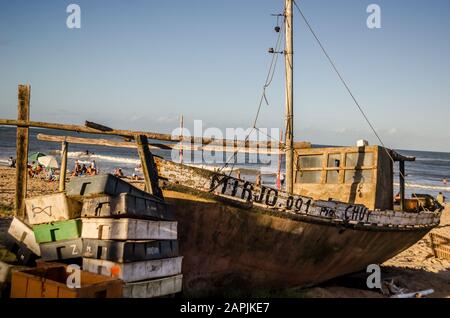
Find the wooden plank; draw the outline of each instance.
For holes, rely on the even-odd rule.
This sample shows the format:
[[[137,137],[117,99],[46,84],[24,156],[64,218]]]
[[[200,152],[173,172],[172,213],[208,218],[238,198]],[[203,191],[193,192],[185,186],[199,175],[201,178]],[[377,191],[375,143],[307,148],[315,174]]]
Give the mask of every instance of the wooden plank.
[[[102,131],[113,131],[113,129],[109,127],[103,125],[88,121],[85,121],[85,126],[91,128]]]
[[[67,162],[68,146],[68,142],[66,141],[62,141],[61,158],[60,178],[59,183],[59,191],[65,191],[66,176],[67,170]]]
[[[108,131],[104,131],[88,127],[77,125],[53,123],[22,120],[0,119],[0,125],[24,127],[31,127],[52,129],[56,130],[71,131],[82,133],[96,134],[121,136],[129,138],[133,138],[136,134],[145,136],[150,139],[166,141],[181,141],[181,136],[171,136],[173,135],[153,132],[145,132],[126,130],[121,130],[115,129]],[[204,137],[192,137],[183,136],[183,141],[198,145],[211,145],[224,147],[227,146],[233,148],[234,140],[208,138]],[[284,144],[278,142],[264,141],[238,140],[238,146],[242,148],[271,148],[284,150]],[[294,148],[310,148],[311,144],[308,142],[294,142]]]
[[[16,182],[15,205],[15,215],[21,219],[25,219],[25,206],[24,202],[27,192],[27,173],[28,153],[29,135],[27,127],[17,127],[16,152]],[[28,122],[30,114],[30,93],[31,89],[30,85],[19,85],[18,90],[18,120]]]
[[[65,140],[70,143],[80,144],[95,145],[124,148],[129,148],[136,149],[137,147],[134,142],[110,140],[108,139],[92,138],[88,138],[65,136],[38,134],[37,139],[42,141],[61,142]],[[203,146],[191,144],[169,144],[153,143],[149,142],[148,145],[149,149],[164,149],[169,150],[174,149],[190,151],[223,151],[232,153],[237,150],[237,143],[235,143],[226,147],[219,145],[212,144]],[[285,153],[283,151],[276,148],[243,148],[238,151],[242,153],[277,154]]]
[[[158,182],[158,174],[154,160],[153,156],[148,147],[148,141],[146,136],[142,135],[135,135],[135,139],[140,159],[141,159],[142,168],[145,180],[146,191],[155,196],[161,199],[165,199],[163,197],[162,191],[159,187]]]

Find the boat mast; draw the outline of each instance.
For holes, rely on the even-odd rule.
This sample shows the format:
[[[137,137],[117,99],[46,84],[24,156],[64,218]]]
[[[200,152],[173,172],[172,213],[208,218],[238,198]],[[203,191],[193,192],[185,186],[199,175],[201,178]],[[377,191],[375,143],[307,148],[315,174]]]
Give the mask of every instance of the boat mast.
[[[286,165],[286,190],[289,194],[293,192],[293,163],[294,159],[293,138],[293,0],[285,0],[285,67],[286,78],[285,97],[285,143]]]

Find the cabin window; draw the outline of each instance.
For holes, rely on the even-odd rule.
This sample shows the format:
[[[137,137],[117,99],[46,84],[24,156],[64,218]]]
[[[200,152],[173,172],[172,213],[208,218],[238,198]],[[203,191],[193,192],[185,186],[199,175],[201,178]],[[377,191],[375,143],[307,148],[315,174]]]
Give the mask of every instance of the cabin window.
[[[328,171],[327,172],[326,183],[332,184],[336,184],[339,183],[339,170],[330,170]]]
[[[337,153],[333,152],[329,153],[309,155],[302,155],[298,157],[297,164],[297,169],[295,179],[295,183],[314,184],[319,184],[323,183],[330,184],[339,184],[343,183],[347,184],[356,183],[373,183],[374,170],[374,152],[358,152],[341,152]]]
[[[321,168],[322,166],[322,155],[311,155],[307,156],[300,156],[299,159],[299,169],[308,168]]]
[[[345,166],[348,167],[352,167],[350,168],[356,167],[360,168],[361,167],[369,167],[373,166],[373,153],[371,152],[364,153],[362,152],[358,152],[356,153],[347,153],[346,155],[346,159]]]
[[[326,165],[330,168],[334,167],[338,168],[340,167],[341,155],[342,154],[338,153],[336,154],[329,154],[328,157],[328,165]]]
[[[318,171],[297,171],[296,182],[299,183],[320,183],[321,175],[322,170]]]
[[[372,181],[373,170],[371,169],[369,170],[346,170],[344,180],[345,178],[345,183],[371,183]]]

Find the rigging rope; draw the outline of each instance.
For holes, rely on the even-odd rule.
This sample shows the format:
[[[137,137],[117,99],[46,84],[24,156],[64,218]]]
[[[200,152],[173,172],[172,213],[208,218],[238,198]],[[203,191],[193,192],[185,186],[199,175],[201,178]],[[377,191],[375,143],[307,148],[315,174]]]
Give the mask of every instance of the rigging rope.
[[[337,75],[354,102],[358,109],[373,132],[376,137],[383,147],[391,160],[394,164],[395,161],[391,154],[390,154],[381,138],[371,122],[368,117],[365,113],[362,107],[352,92],[349,86],[337,68],[335,63],[326,50],[324,46],[318,37],[316,33],[298,5],[295,0],[293,2],[295,6],[299,12],[302,18],[305,23],[326,57]],[[400,175],[405,179],[405,177],[400,171]]]
[[[222,167],[218,169],[218,172],[224,171],[222,170],[229,166],[231,160],[236,158],[237,153],[243,148],[244,148],[250,136],[254,130],[261,131],[256,127],[259,116],[263,102],[265,101],[268,106],[269,104],[266,95],[266,90],[271,84],[273,80],[279,56],[279,53],[274,53],[272,57],[268,72],[266,78],[263,88],[261,96],[253,123],[252,128],[244,140],[243,145],[237,148],[233,153],[226,161]],[[282,34],[284,34],[284,24],[278,33],[278,37],[275,46],[275,52],[279,52],[282,42]],[[234,167],[236,163],[236,160],[234,160],[228,175],[230,176],[233,171]],[[278,140],[275,141],[279,142]]]

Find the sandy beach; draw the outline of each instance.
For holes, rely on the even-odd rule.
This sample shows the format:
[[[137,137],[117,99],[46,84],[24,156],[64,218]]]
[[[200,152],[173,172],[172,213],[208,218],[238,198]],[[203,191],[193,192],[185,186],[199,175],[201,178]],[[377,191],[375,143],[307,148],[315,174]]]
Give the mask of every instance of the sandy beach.
[[[381,265],[383,275],[393,279],[398,287],[406,288],[411,291],[419,291],[429,289],[434,289],[434,293],[428,297],[445,297],[450,298],[450,262],[446,260],[435,258],[432,251],[430,238],[427,234],[423,239],[410,248]],[[0,167],[0,244],[6,232],[13,213],[15,186],[15,169]],[[341,280],[336,280],[317,287],[299,291],[299,295],[310,297],[383,297],[382,293],[357,288],[353,288]],[[28,197],[53,193],[58,190],[58,182],[47,182],[38,178],[28,179]],[[432,231],[450,237],[450,205],[447,204],[441,219],[441,225]],[[143,187],[142,182],[135,185]]]

